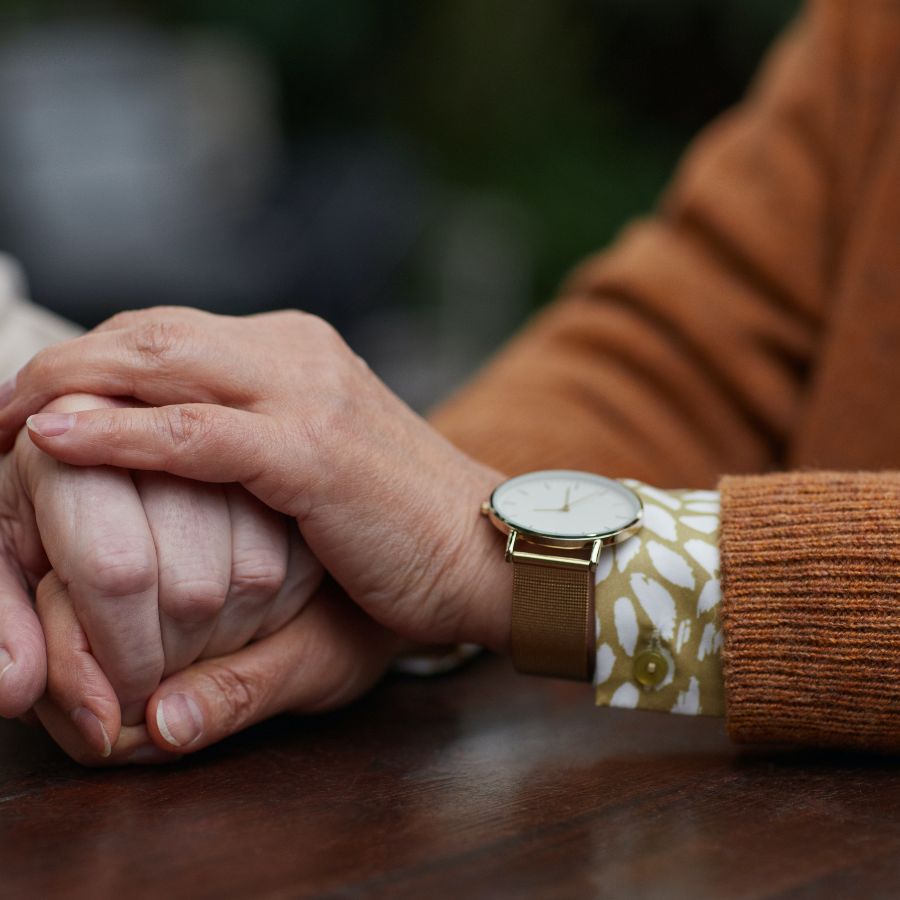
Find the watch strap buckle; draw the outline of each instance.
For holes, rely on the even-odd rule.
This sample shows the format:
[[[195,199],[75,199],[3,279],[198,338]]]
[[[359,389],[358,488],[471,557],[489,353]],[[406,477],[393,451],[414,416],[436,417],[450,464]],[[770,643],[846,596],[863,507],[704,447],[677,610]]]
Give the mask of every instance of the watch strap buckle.
[[[506,562],[548,566],[565,569],[587,569],[592,572],[596,570],[603,545],[602,540],[596,540],[592,542],[589,556],[583,556],[542,553],[530,550],[524,550],[517,547],[521,537],[516,530],[510,530],[505,548],[505,558]],[[522,543],[529,543],[523,539]],[[529,546],[540,546],[532,544]]]

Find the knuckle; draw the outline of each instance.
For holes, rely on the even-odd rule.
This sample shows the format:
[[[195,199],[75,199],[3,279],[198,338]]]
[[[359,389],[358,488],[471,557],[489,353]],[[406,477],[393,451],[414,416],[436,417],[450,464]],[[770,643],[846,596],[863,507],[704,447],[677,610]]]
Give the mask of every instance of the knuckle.
[[[156,561],[151,549],[134,546],[103,546],[95,545],[83,556],[80,576],[72,580],[75,589],[80,585],[94,593],[107,598],[123,597],[146,592],[154,588],[157,582]]]
[[[224,606],[227,587],[220,579],[194,579],[175,582],[160,590],[159,607],[171,619],[180,624],[190,625],[206,623],[218,616]]]
[[[159,319],[147,322],[142,322],[135,327],[132,336],[133,347],[145,361],[160,364],[168,364],[172,360],[191,338],[193,329],[185,322],[166,319]]]
[[[278,554],[265,547],[236,558],[233,564],[231,579],[231,596],[238,599],[254,600],[252,599],[268,600],[278,592],[284,583],[287,573],[287,561]]]
[[[188,406],[173,406],[160,408],[157,413],[161,418],[162,427],[166,432],[172,446],[176,450],[186,447],[191,447],[205,443],[208,439],[212,430],[210,418],[206,413],[196,408]]]
[[[229,734],[250,723],[269,689],[263,679],[257,678],[247,673],[228,668],[218,666],[207,671],[204,675],[211,691],[221,698],[220,718],[218,725],[225,733]]]

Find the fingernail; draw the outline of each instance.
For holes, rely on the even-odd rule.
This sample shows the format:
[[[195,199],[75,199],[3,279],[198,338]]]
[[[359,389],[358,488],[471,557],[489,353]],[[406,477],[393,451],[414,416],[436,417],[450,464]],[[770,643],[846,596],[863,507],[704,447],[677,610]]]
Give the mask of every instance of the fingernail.
[[[199,706],[190,696],[180,693],[176,693],[168,696],[159,702],[157,708],[156,719],[159,730],[167,742],[176,747],[185,747],[194,741],[201,735],[203,727],[203,718]]]
[[[0,680],[11,667],[14,663],[9,653],[4,648],[0,648]]]
[[[50,413],[39,413],[28,417],[26,424],[30,430],[43,437],[54,437],[66,433],[74,424],[75,418],[73,414]]]
[[[99,752],[103,758],[109,757],[111,752],[111,744],[107,732],[97,716],[87,708],[79,707],[71,713],[72,720],[87,742]]]
[[[135,749],[127,758],[127,762],[133,764],[149,764],[174,762],[182,758],[179,755],[164,751],[152,744],[146,744]]]
[[[17,376],[15,375],[0,384],[0,406],[6,406],[12,399],[15,393],[15,391]]]

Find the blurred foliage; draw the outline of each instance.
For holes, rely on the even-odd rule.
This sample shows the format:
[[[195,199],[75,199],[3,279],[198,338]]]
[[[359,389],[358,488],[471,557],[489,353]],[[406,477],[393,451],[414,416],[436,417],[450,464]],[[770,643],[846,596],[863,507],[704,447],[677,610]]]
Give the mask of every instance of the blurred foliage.
[[[4,0],[1,17],[7,25],[63,17],[129,15],[174,28],[204,27],[233,32],[259,46],[273,61],[281,82],[285,128],[290,135],[361,130],[398,136],[422,157],[435,180],[452,188],[485,191],[514,201],[535,224],[536,297],[547,298],[566,269],[581,256],[607,242],[626,219],[650,208],[689,137],[718,111],[739,98],[767,45],[798,8],[796,0],[501,0],[382,0],[135,0],[114,3],[71,0]]]

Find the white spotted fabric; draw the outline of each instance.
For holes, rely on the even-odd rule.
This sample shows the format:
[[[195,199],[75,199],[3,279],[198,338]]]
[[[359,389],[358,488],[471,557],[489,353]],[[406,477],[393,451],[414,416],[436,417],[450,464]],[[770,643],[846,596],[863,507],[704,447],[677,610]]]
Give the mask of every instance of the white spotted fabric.
[[[669,711],[682,714],[724,715],[725,703],[721,664],[722,628],[719,620],[720,592],[718,538],[719,498],[717,491],[661,490],[629,479],[622,482],[640,495],[644,505],[644,524],[639,534],[616,546],[606,548],[601,555],[596,575],[597,643],[595,698],[598,705]],[[646,689],[634,678],[634,658],[653,643],[666,660],[669,670],[659,686]]]

